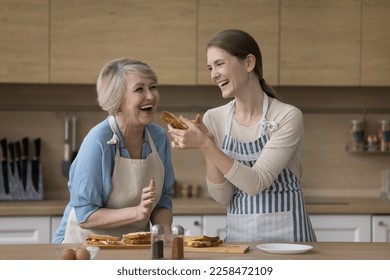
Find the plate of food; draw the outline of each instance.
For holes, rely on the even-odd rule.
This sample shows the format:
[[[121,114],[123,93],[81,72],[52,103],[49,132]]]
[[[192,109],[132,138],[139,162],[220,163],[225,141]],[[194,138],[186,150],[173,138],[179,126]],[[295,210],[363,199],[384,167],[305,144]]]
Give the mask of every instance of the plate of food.
[[[314,247],[313,246],[302,244],[279,243],[278,243],[268,243],[264,244],[260,244],[256,246],[259,249],[263,251],[268,253],[279,254],[301,254],[306,252],[312,249]]]

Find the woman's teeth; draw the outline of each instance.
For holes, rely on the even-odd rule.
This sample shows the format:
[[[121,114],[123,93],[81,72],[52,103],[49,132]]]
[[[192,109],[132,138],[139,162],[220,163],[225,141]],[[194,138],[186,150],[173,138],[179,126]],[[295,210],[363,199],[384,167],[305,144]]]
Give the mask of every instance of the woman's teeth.
[[[222,87],[228,84],[229,82],[230,81],[226,81],[222,82],[218,85],[221,87]]]
[[[145,111],[152,111],[153,105],[147,105],[140,107],[140,110]]]

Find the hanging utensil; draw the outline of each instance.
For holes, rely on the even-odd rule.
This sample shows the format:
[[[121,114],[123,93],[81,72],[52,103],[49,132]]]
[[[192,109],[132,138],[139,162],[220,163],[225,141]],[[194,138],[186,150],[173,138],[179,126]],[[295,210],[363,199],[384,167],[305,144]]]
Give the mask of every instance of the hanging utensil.
[[[77,150],[76,137],[77,123],[77,119],[74,115],[72,118],[72,153],[71,162],[73,162],[77,155],[78,151]]]
[[[69,137],[69,119],[66,117],[64,121],[64,155],[62,165],[62,172],[64,176],[68,177],[69,173],[70,163],[70,156]]]

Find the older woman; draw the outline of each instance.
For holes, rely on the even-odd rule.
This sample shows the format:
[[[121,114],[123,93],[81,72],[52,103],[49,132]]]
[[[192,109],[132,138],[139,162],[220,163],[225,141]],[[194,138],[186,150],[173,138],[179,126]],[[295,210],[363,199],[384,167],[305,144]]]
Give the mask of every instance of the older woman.
[[[97,81],[98,102],[102,109],[108,112],[109,117],[91,129],[83,141],[77,156],[70,168],[68,187],[70,192],[70,200],[66,208],[60,225],[53,240],[54,243],[80,243],[90,234],[107,234],[120,237],[125,233],[149,230],[150,224],[161,224],[168,233],[172,223],[172,201],[174,178],[169,140],[164,129],[152,123],[159,100],[157,77],[153,70],[146,64],[141,61],[121,58],[109,62],[102,68]]]

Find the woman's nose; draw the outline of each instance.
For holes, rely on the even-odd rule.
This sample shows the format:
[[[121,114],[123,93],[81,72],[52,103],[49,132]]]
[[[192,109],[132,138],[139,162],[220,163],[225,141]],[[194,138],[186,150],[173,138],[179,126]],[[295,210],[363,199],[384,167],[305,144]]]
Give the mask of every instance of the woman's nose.
[[[216,78],[219,77],[219,73],[214,69],[213,68],[210,72],[211,78],[214,82]]]
[[[149,89],[147,91],[146,98],[149,99],[154,99],[155,98],[155,94]]]

